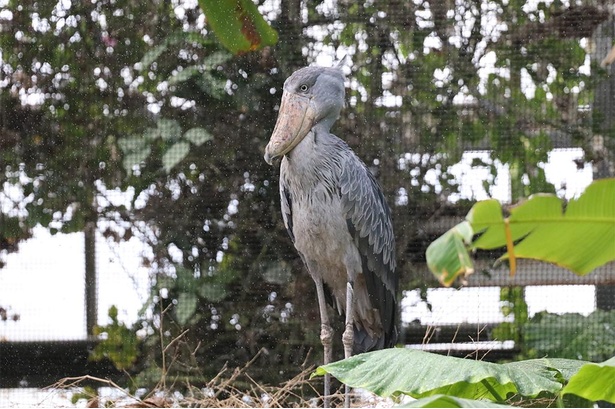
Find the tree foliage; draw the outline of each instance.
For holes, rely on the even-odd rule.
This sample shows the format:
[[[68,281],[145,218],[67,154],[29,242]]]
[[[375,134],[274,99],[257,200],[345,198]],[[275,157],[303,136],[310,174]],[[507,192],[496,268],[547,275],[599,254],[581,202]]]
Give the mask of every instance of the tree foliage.
[[[615,311],[606,311],[596,310],[586,317],[580,314],[570,313],[560,315],[542,312],[535,315],[523,325],[525,353],[533,357],[546,356],[553,356],[597,362],[605,361],[612,356],[615,345]]]

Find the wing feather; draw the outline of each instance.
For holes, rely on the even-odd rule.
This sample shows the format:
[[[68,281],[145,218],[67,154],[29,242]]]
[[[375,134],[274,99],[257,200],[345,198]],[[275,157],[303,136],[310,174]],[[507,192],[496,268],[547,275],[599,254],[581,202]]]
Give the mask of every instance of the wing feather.
[[[281,211],[283,219],[284,224],[289,235],[294,244],[295,238],[293,231],[292,212],[292,201],[290,192],[289,188],[283,178],[281,176],[279,185],[280,189],[281,207]]]
[[[346,215],[348,229],[354,240],[362,259],[364,277],[372,302],[372,306],[379,309],[385,337],[378,341],[377,345],[367,345],[366,349],[387,347],[393,345],[396,340],[395,318],[396,312],[396,293],[399,279],[395,273],[395,241],[393,233],[390,210],[379,185],[369,170],[348,147],[347,154],[341,164],[340,187],[342,206]]]

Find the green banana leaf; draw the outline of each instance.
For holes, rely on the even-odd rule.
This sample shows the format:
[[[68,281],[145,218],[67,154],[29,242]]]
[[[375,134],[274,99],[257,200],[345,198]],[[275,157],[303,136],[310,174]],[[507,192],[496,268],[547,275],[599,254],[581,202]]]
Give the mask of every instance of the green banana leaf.
[[[482,400],[503,403],[514,396],[533,398],[539,396],[550,396],[554,398],[560,393],[565,383],[587,362],[567,359],[536,359],[500,364],[475,360],[458,358],[415,350],[400,348],[394,348],[357,355],[347,359],[318,367],[315,372],[316,377],[328,373],[350,387],[363,388],[382,397],[394,397],[404,394],[418,399],[439,394],[443,394],[465,399]]]
[[[601,363],[588,363],[582,366],[578,372],[570,378],[569,382],[562,391],[562,394],[573,394],[591,401],[605,401],[615,403],[615,357]]]
[[[472,243],[473,229],[469,222],[462,222],[448,231],[433,242],[426,250],[426,257],[428,266],[431,271],[438,274],[438,279],[442,282],[448,282],[451,277],[465,276],[474,272],[473,264],[466,247]]]
[[[205,15],[209,26],[224,47],[234,54],[238,54],[259,49],[266,46],[273,45],[277,42],[278,34],[266,21],[260,13],[255,3],[251,0],[199,0],[199,4]]]
[[[428,397],[419,399],[408,404],[406,404],[396,407],[409,408],[514,408],[514,406],[496,404],[491,401],[479,400],[474,400],[459,398],[452,396],[438,394]]]
[[[548,194],[537,194],[511,209],[508,217],[504,216],[499,202],[492,199],[476,203],[467,215],[466,220],[444,234],[429,246],[426,253],[428,266],[443,285],[449,286],[459,277],[464,277],[475,271],[468,250],[506,248],[506,252],[500,259],[509,259],[511,274],[515,272],[517,258],[533,259],[552,263],[570,270],[579,275],[585,275],[600,266],[615,260],[615,179],[601,179],[590,184],[583,194],[565,204],[557,196]],[[481,234],[469,244],[468,236]]]

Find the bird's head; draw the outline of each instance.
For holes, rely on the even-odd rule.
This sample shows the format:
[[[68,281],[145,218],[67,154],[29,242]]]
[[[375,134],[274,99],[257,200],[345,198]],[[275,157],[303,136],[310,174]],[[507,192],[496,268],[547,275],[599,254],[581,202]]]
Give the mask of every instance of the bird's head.
[[[274,158],[282,156],[289,152],[317,125],[328,131],[338,117],[344,103],[344,74],[340,68],[306,67],[295,72],[285,81],[282,98],[277,121],[269,142],[265,150],[265,162],[272,164]]]

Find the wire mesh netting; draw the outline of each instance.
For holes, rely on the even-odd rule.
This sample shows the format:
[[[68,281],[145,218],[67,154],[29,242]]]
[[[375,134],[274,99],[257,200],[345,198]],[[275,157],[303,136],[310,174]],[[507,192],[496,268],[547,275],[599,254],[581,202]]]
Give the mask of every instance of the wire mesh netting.
[[[453,289],[442,288],[427,268],[424,249],[436,238],[462,220],[475,201],[494,197],[507,206],[540,191],[567,199],[577,198],[593,180],[615,176],[615,77],[614,72],[615,10],[611,1],[502,2],[493,0],[345,2],[257,1],[258,11],[277,32],[277,43],[234,54],[212,31],[216,23],[195,1],[174,0],[162,2],[108,1],[0,2],[0,163],[3,169],[0,196],[0,386],[7,388],[41,387],[67,375],[95,373],[119,377],[125,370],[140,388],[155,386],[162,372],[191,383],[213,378],[223,366],[242,366],[254,357],[251,377],[275,384],[294,376],[306,365],[321,363],[319,315],[315,288],[282,224],[278,186],[279,169],[263,162],[263,151],[275,124],[285,79],[298,68],[309,65],[338,66],[345,74],[345,106],[332,131],[354,150],[378,180],[392,210],[401,293],[399,297],[400,345],[491,360],[546,356],[604,360],[615,354],[615,265],[610,262],[584,277],[540,262],[520,261],[516,277],[510,277],[506,263],[494,265],[501,252],[476,252],[476,273]],[[31,400],[3,390],[0,405],[32,404]],[[232,16],[217,22],[231,28]],[[335,349],[341,359],[341,342],[336,338]],[[342,328],[341,318],[334,325],[338,334]],[[43,368],[31,366],[39,358]]]

